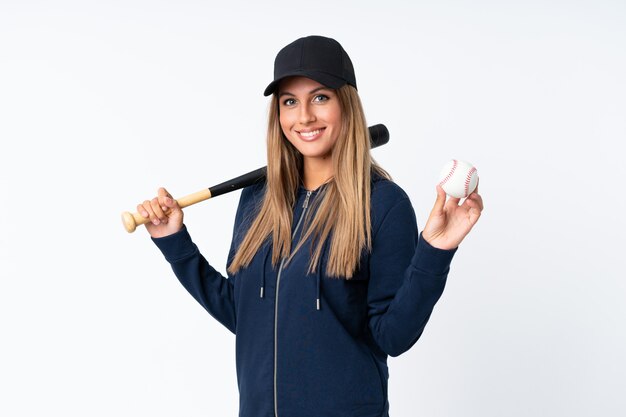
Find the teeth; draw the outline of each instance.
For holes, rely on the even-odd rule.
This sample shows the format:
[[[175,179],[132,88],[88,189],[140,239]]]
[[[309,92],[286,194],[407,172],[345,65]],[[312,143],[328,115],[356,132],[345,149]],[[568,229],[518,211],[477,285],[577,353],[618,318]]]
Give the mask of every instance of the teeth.
[[[310,138],[320,133],[321,131],[321,129],[319,129],[314,131],[308,132],[300,132],[300,135],[306,138]]]

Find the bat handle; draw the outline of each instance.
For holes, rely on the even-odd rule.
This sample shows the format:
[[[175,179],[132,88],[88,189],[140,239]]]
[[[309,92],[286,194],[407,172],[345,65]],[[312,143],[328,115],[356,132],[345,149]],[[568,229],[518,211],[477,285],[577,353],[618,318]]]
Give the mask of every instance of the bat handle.
[[[151,219],[145,218],[137,212],[133,213],[127,212],[123,212],[121,216],[123,224],[127,232],[130,233],[134,232],[138,226],[148,223]],[[210,189],[206,189],[190,194],[179,199],[177,201],[180,208],[184,208],[197,203],[211,198],[212,197]]]

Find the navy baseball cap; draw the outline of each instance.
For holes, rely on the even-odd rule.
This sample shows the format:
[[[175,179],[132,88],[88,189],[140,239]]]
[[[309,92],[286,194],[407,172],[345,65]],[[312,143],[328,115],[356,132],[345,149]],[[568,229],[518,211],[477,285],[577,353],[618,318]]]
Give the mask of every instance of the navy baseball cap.
[[[309,36],[300,38],[281,49],[275,58],[274,69],[274,79],[267,87],[264,92],[264,96],[268,96],[274,93],[280,81],[286,77],[295,76],[303,76],[314,80],[327,87],[336,89],[348,84],[356,87],[356,80],[352,63],[348,55],[343,48],[336,40],[321,36]]]

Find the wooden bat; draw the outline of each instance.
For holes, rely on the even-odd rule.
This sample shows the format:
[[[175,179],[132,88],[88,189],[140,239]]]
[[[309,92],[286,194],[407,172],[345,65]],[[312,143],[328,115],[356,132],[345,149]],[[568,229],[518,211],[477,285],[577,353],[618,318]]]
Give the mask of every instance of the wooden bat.
[[[214,186],[185,196],[177,200],[179,207],[184,208],[202,201],[233,191],[243,188],[264,180],[266,175],[266,166]],[[386,144],[389,140],[389,131],[382,123],[368,127],[371,139],[371,149]],[[148,223],[151,219],[143,217],[140,213],[122,212],[122,221],[127,232],[131,233],[135,231],[137,226]]]

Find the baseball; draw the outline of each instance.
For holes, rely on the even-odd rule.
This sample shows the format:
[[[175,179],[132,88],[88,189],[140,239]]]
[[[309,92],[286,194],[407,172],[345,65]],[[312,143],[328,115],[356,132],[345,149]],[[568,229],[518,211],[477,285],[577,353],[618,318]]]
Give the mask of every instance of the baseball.
[[[478,176],[476,168],[471,164],[465,161],[453,159],[445,164],[441,171],[439,179],[439,184],[449,196],[457,198],[465,198],[475,190],[478,183]]]

